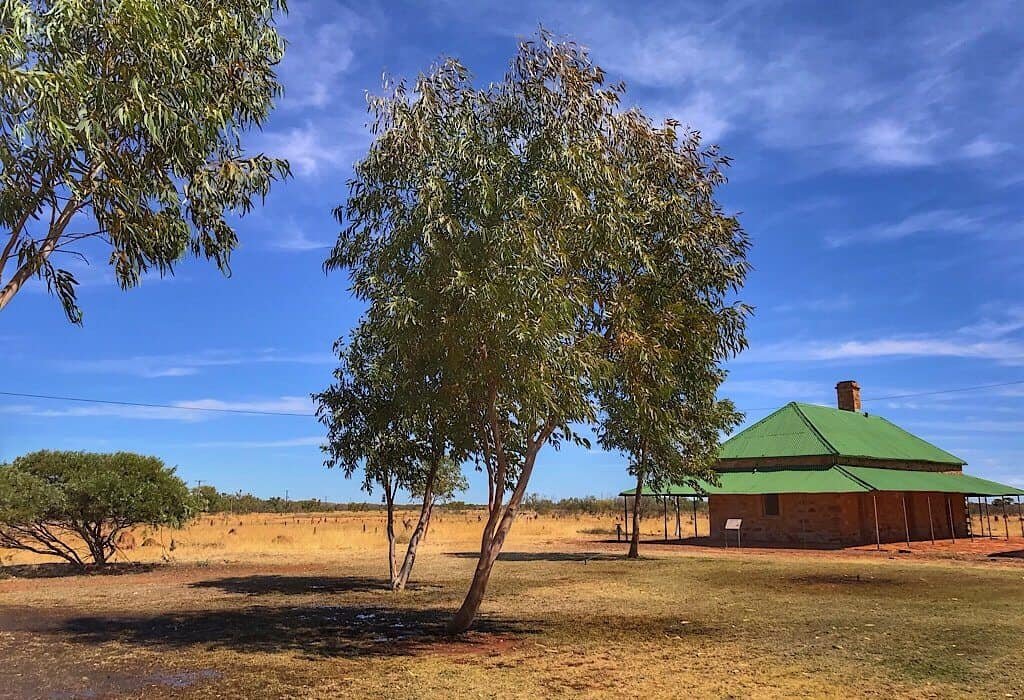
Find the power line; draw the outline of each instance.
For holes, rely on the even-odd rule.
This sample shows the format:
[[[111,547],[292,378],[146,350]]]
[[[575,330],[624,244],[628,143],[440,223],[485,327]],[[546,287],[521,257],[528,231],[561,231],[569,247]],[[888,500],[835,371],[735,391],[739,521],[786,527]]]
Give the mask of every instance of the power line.
[[[963,392],[1005,387],[1007,386],[1024,385],[1024,379],[1006,382],[946,389],[886,396],[863,398],[862,403],[874,401],[889,400],[920,397]],[[745,412],[749,412],[767,410],[778,408],[778,406],[738,409]]]
[[[284,412],[204,407],[183,405],[121,401],[79,397],[0,391],[0,396],[86,403],[133,407],[156,408],[247,415],[274,416],[310,417],[316,417],[313,413]]]
[[[1024,380],[1017,380],[1015,381],[966,387],[909,394],[875,397],[863,400],[866,401],[872,401],[908,398],[941,394],[953,393],[970,391],[1024,384]]]
[[[244,415],[300,417],[315,417],[315,413],[309,413],[220,408],[154,403],[122,401],[80,397],[0,391],[0,396],[46,400],[75,402],[133,407],[153,408]],[[1024,379],[1005,382],[895,395],[864,398],[861,402],[901,399],[981,390],[1019,385],[1024,385]],[[767,407],[747,408],[739,410],[750,412],[775,409],[779,406],[769,406]]]

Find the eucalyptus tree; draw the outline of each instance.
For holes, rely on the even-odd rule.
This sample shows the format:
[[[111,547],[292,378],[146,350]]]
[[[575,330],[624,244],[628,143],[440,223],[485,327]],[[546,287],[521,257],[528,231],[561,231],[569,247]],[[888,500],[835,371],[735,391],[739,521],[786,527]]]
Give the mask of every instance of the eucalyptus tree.
[[[670,312],[681,315],[680,323],[701,322],[730,304],[721,290],[739,285],[746,271],[746,238],[735,219],[723,215],[712,197],[726,161],[713,150],[700,149],[697,135],[681,135],[674,121],[656,129],[640,112],[620,109],[623,85],[610,85],[584,49],[542,33],[538,39],[521,43],[504,80],[478,89],[461,63],[448,59],[417,79],[412,89],[402,80],[369,101],[375,139],[355,170],[346,204],[335,212],[344,227],[327,266],[349,270],[355,295],[367,304],[363,322],[382,338],[404,372],[443,377],[445,410],[464,416],[474,455],[488,482],[488,517],[482,529],[480,554],[466,598],[448,627],[455,633],[469,628],[483,598],[494,565],[517,514],[542,447],[586,442],[573,426],[597,424],[612,387],[624,373],[619,348],[630,341],[629,326],[616,327],[616,318],[649,301],[642,281],[672,268],[680,279]],[[739,340],[691,342],[672,366],[681,375],[700,371],[700,377],[663,375],[685,392],[701,387],[687,402],[687,416],[695,425],[710,419],[703,382],[716,387],[721,375],[702,370],[717,359],[703,355]],[[729,324],[704,323],[690,337],[718,336]],[[646,168],[666,171],[646,176]]]
[[[281,90],[274,71],[285,50],[275,20],[286,8],[283,0],[0,0],[0,310],[4,309],[31,278],[40,278],[59,300],[69,321],[81,323],[75,276],[58,261],[62,253],[82,258],[103,251],[121,288],[132,288],[148,270],[171,275],[177,262],[189,253],[211,260],[226,274],[237,239],[229,215],[246,213],[267,194],[274,180],[288,176],[288,163],[262,154],[246,154],[242,134],[263,124]]]
[[[721,362],[746,348],[745,322],[751,308],[735,299],[747,273],[748,240],[735,217],[725,216],[713,195],[725,181],[724,168],[730,162],[714,148],[702,148],[700,135],[672,120],[657,128],[640,112],[633,110],[614,115],[609,121],[608,139],[620,177],[621,197],[612,207],[629,233],[601,247],[603,257],[594,275],[598,324],[602,331],[609,370],[596,384],[601,413],[597,433],[601,447],[629,455],[629,472],[637,479],[629,557],[637,558],[643,486],[694,483],[698,478],[715,483],[714,464],[721,434],[730,432],[742,418],[730,401],[716,398],[725,374]]]
[[[342,467],[347,478],[362,469],[364,490],[370,494],[377,485],[382,489],[385,503],[390,585],[393,590],[404,590],[410,577],[419,544],[429,525],[435,503],[466,487],[461,472],[461,459],[466,455],[450,438],[456,432],[446,424],[430,390],[431,384],[424,378],[411,382],[397,371],[393,356],[367,328],[359,327],[347,342],[339,341],[336,346],[341,362],[335,373],[335,383],[323,392],[314,395],[318,415],[329,431],[324,447],[326,467]],[[403,490],[421,499],[420,511],[400,568],[396,549],[395,514],[396,498]]]
[[[466,490],[468,483],[464,475],[461,463],[439,451],[417,463],[418,469],[410,475],[406,487],[412,496],[419,499],[421,504],[418,518],[407,545],[404,560],[392,587],[396,590],[404,590],[409,580],[419,546],[428,531],[435,505],[440,502],[451,500],[458,493]]]

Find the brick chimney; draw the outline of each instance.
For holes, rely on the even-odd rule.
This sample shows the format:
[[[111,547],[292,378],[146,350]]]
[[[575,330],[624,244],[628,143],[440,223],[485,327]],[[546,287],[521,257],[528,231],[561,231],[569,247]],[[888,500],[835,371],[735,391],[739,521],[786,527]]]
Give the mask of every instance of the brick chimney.
[[[860,388],[858,382],[851,380],[847,380],[837,383],[836,387],[838,408],[842,410],[854,412],[860,412],[861,408]]]

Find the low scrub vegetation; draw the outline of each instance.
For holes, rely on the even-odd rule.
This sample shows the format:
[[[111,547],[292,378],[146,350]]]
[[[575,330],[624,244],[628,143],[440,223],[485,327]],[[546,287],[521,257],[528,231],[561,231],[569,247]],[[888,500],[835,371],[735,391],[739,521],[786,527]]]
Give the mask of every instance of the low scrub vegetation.
[[[159,459],[125,452],[106,454],[59,451],[38,451],[16,458],[11,464],[0,466],[0,546],[58,557],[83,568],[89,559],[97,565],[105,564],[118,547],[119,538],[131,537],[130,528],[143,524],[181,526],[195,513],[196,502],[181,479]]]

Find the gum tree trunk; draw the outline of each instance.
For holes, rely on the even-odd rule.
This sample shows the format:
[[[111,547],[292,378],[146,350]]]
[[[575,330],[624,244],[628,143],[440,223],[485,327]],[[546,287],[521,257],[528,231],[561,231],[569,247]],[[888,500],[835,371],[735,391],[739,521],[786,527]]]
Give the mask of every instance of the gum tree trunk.
[[[448,632],[455,634],[460,634],[468,630],[474,620],[484,596],[494,564],[500,553],[506,537],[510,529],[521,499],[513,496],[497,529],[492,537],[482,542],[480,557],[469,589],[463,602],[448,626]]]
[[[482,602],[492,570],[514,521],[521,503],[539,451],[551,436],[554,426],[550,420],[541,427],[535,438],[530,441],[516,484],[507,504],[503,506],[502,498],[507,472],[507,460],[502,446],[501,435],[492,404],[490,416],[492,443],[497,468],[492,472],[491,460],[486,461],[490,482],[489,500],[488,504],[489,516],[482,535],[480,554],[470,587],[462,604],[447,626],[449,634],[462,634],[470,628]]]
[[[632,515],[632,531],[629,550],[626,557],[635,559],[639,557],[639,531],[640,521],[641,499],[643,480],[643,472],[638,470],[636,490],[634,498],[634,507]]]
[[[438,467],[433,466],[424,486],[424,492],[419,519],[408,543],[403,563],[397,577],[392,583],[392,591],[403,591],[406,587],[413,567],[419,544],[429,525],[434,503],[433,487]]]
[[[394,493],[390,484],[386,484],[384,489],[386,504],[386,530],[388,545],[389,581],[392,588],[394,587],[397,579],[397,564],[396,541],[394,526]]]

